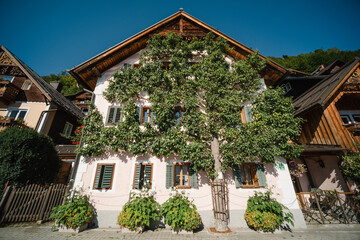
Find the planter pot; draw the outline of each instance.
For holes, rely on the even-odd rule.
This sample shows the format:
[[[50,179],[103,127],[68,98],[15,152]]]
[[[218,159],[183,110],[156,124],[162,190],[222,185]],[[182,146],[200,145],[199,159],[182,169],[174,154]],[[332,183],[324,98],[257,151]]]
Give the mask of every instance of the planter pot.
[[[193,231],[188,231],[181,229],[182,230],[176,229],[172,229],[172,233],[175,234],[189,235],[193,234]]]
[[[144,230],[144,228],[142,227],[137,228],[137,230],[130,230],[124,227],[121,228],[121,233],[137,233],[135,234],[142,233]]]
[[[87,230],[88,225],[87,223],[79,227],[75,228],[70,228],[61,224],[60,225],[58,229],[59,229],[59,232],[65,232],[74,233],[78,233],[84,231],[86,228]]]

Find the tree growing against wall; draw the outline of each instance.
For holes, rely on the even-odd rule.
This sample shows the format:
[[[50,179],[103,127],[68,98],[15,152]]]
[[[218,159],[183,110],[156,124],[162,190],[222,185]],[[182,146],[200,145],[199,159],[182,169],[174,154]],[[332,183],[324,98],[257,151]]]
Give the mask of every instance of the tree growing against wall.
[[[51,138],[42,134],[37,133],[35,130],[28,128],[10,127],[0,132],[0,181],[1,191],[3,191],[4,185],[8,182],[12,185],[20,185],[34,183],[49,183],[53,181],[58,172],[60,165],[60,161]]]
[[[295,144],[300,131],[300,120],[293,117],[293,110],[291,100],[284,97],[282,90],[270,89],[260,92],[260,72],[267,63],[260,59],[257,53],[248,56],[246,60],[239,61],[228,57],[229,46],[223,38],[215,38],[211,33],[202,39],[195,38],[189,41],[171,33],[165,37],[156,35],[148,41],[147,50],[141,51],[140,68],[124,68],[114,74],[104,95],[108,101],[123,104],[123,121],[112,127],[102,127],[102,117],[94,107],[89,116],[85,121],[84,145],[78,149],[79,153],[87,156],[103,154],[108,148],[128,151],[134,154],[149,154],[161,157],[175,155],[191,163],[193,170],[204,170],[212,180],[221,179],[224,171],[242,163],[260,160],[264,163],[276,162],[275,156],[294,158],[300,154],[302,148]],[[148,96],[152,106],[151,110],[155,116],[152,123],[144,123],[142,128],[139,122],[139,104]],[[252,102],[252,122],[244,123],[240,119],[244,105]],[[216,219],[217,230],[224,230],[227,226],[226,220]]]

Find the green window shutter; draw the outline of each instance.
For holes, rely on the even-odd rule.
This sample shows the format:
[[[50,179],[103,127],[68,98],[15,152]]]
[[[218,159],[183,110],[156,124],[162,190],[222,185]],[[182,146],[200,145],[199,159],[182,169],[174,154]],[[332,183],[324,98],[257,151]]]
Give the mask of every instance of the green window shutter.
[[[94,187],[95,189],[100,188],[100,184],[98,183],[100,183],[100,179],[103,165],[97,165],[97,169],[94,183]]]
[[[252,107],[248,105],[244,107],[246,122],[251,122],[252,120]]]
[[[112,177],[114,165],[104,165],[104,170],[101,184],[101,188],[109,188],[111,187]]]
[[[189,173],[190,175],[190,187],[194,188],[198,187],[198,185],[197,172],[195,171],[190,167]]]
[[[174,165],[170,164],[166,166],[166,188],[170,188],[173,187],[174,183],[173,182],[173,166]]]
[[[262,187],[267,187],[266,177],[265,173],[265,169],[263,164],[257,164],[255,165],[256,169],[256,172],[258,180],[259,186]]]
[[[136,111],[138,118],[137,120],[140,125],[141,121],[141,106],[137,106],[136,109]]]
[[[148,188],[150,188],[152,184],[151,183],[152,167],[152,165],[150,164],[146,164],[148,165],[145,165],[144,183],[143,185]]]
[[[140,187],[140,180],[141,168],[141,164],[136,164],[135,167],[134,185],[134,189],[139,189]]]
[[[240,168],[237,166],[235,166],[233,170],[234,172],[234,176],[235,184],[236,188],[241,188],[243,184],[241,183],[243,182],[242,179],[244,176],[242,175],[244,175],[243,171],[241,171],[240,172]],[[242,170],[242,167],[241,169]]]
[[[114,123],[119,123],[117,122],[121,121],[121,117],[122,109],[121,107],[117,107],[115,110],[114,119]]]
[[[110,107],[109,110],[107,123],[109,124],[113,124],[114,122],[115,113],[114,115],[116,108],[112,107]]]

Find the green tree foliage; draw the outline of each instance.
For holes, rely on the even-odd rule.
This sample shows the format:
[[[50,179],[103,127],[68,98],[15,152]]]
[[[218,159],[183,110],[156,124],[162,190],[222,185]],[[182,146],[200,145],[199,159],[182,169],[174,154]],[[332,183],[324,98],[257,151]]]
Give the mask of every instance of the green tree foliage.
[[[51,74],[48,76],[42,76],[42,77],[45,81],[49,83],[53,81],[57,81],[62,83],[63,87],[61,91],[62,94],[64,95],[73,94],[78,92],[82,89],[77,87],[77,81],[70,75],[65,71],[62,72],[58,74]]]
[[[343,160],[341,169],[343,170],[344,175],[352,180],[356,183],[358,189],[360,190],[360,152],[351,152],[344,155],[342,156],[342,160]]]
[[[308,73],[311,73],[321,65],[324,64],[325,66],[331,63],[336,60],[340,60],[344,62],[350,61],[355,57],[360,57],[360,49],[355,51],[341,51],[336,48],[332,48],[327,50],[318,49],[313,52],[302,54],[295,56],[289,56],[285,55],[281,58],[273,57],[268,57],[272,60],[283,66],[290,68]]]
[[[0,132],[0,186],[2,191],[6,182],[9,181],[10,184],[15,184],[20,185],[32,183],[48,183],[53,181],[60,167],[60,161],[51,138],[42,134],[37,133],[34,129],[27,128],[12,127]]]
[[[77,150],[82,155],[100,155],[110,148],[116,151],[120,149],[136,154],[150,154],[161,157],[174,154],[192,163],[195,170],[204,170],[211,178],[215,178],[215,160],[211,144],[215,138],[219,141],[220,155],[223,159],[223,168],[230,168],[241,163],[260,159],[264,162],[275,162],[275,156],[296,157],[302,151],[295,143],[300,132],[300,121],[293,118],[293,110],[290,99],[285,98],[280,90],[269,89],[259,94],[260,82],[259,73],[267,63],[260,59],[257,52],[248,56],[246,60],[240,61],[234,60],[231,66],[226,58],[229,47],[223,38],[215,38],[212,34],[200,39],[195,38],[189,42],[174,34],[169,34],[165,37],[157,35],[148,41],[148,48],[141,53],[140,68],[128,68],[120,70],[109,81],[109,85],[104,94],[108,101],[124,104],[123,112],[125,119],[116,126],[104,128],[100,113],[94,108],[90,113],[90,117],[85,121],[84,136],[84,145]],[[153,125],[145,123],[143,129],[140,125],[136,104],[144,99],[144,91],[148,94],[155,117]],[[254,102],[254,123],[246,124],[241,122],[241,112],[245,102]],[[175,120],[175,108],[179,105],[184,107],[185,116],[182,121],[182,125]],[[169,62],[169,69],[164,68],[163,61]]]

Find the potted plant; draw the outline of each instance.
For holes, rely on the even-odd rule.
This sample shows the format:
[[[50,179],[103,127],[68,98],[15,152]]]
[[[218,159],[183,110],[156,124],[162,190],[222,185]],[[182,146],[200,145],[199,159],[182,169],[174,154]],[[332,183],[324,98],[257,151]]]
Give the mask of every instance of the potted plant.
[[[142,233],[146,227],[149,227],[151,221],[159,221],[160,217],[159,211],[160,205],[156,202],[154,196],[148,191],[146,190],[139,193],[131,193],[130,201],[123,206],[123,208],[118,217],[118,223],[121,227],[123,231],[127,229],[133,232]]]
[[[180,194],[177,190],[174,194],[170,194],[171,197],[165,202],[162,204],[160,213],[165,219],[165,223],[169,225],[172,229],[174,233],[192,233],[194,230],[199,228],[201,224],[201,219],[196,207],[185,195],[184,192],[180,192]]]
[[[58,228],[60,232],[69,232],[67,231],[76,232],[80,232],[86,229],[88,225],[93,219],[94,214],[94,210],[90,203],[87,195],[82,195],[78,192],[74,192],[73,196],[68,198],[62,205],[57,206],[52,209],[52,213],[49,217],[55,220],[54,229]]]
[[[278,202],[273,198],[271,198],[272,193],[269,189],[266,193],[259,192],[255,192],[255,195],[249,198],[247,203],[247,207],[245,215],[245,219],[249,227],[257,231],[269,232],[273,232],[286,222],[287,222],[294,226],[293,221],[293,215],[286,206]]]

